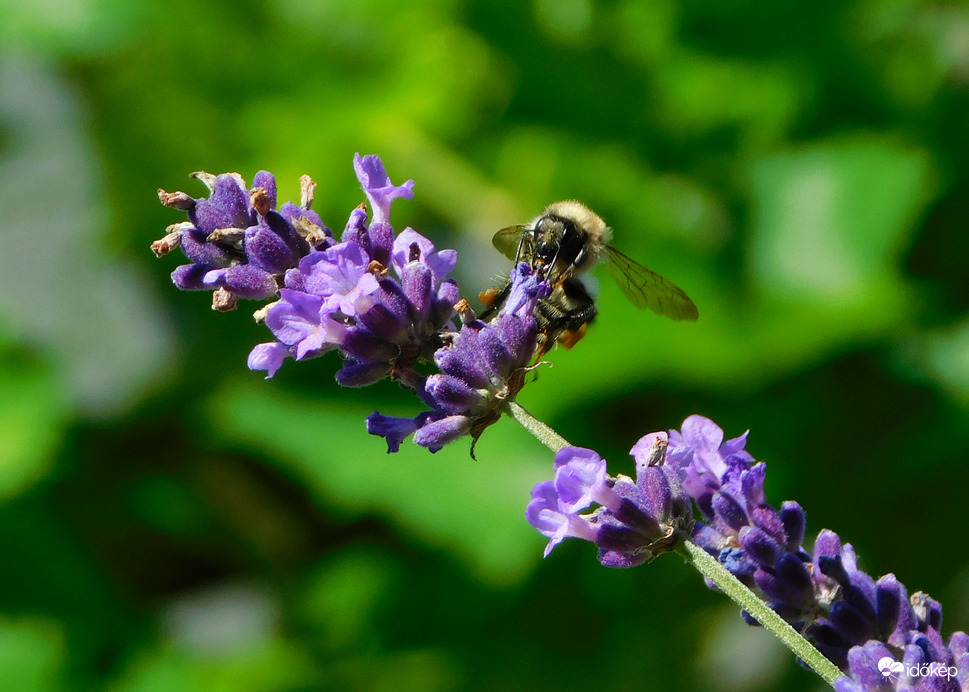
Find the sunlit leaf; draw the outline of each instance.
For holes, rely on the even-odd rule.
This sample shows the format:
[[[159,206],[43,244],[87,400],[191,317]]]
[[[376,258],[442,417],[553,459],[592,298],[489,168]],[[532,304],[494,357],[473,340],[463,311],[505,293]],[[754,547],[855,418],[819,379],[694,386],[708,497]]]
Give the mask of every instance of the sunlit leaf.
[[[503,582],[520,580],[539,562],[541,540],[523,518],[532,485],[550,475],[552,454],[507,418],[486,431],[476,448],[477,461],[470,459],[468,438],[453,443],[434,455],[406,440],[399,453],[387,455],[384,440],[367,434],[364,419],[376,408],[389,415],[416,415],[420,409],[416,398],[412,411],[390,411],[380,406],[378,398],[368,407],[328,400],[315,400],[286,395],[270,383],[249,381],[227,387],[210,400],[208,420],[221,437],[233,446],[265,454],[270,462],[305,484],[322,506],[336,508],[344,519],[374,514],[417,539],[454,551],[487,581]]]

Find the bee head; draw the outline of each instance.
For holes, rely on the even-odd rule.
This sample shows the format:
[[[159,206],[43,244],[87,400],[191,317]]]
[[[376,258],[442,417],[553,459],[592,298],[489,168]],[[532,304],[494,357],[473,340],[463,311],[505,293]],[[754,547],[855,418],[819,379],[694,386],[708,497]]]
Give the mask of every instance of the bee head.
[[[535,268],[548,267],[547,272],[553,280],[560,276],[569,275],[583,271],[588,249],[589,233],[572,218],[547,211],[533,223],[533,244],[532,263]]]
[[[534,240],[532,261],[536,267],[555,264],[561,255],[563,240],[575,232],[573,224],[567,220],[553,215],[545,215],[535,221],[533,235]]]

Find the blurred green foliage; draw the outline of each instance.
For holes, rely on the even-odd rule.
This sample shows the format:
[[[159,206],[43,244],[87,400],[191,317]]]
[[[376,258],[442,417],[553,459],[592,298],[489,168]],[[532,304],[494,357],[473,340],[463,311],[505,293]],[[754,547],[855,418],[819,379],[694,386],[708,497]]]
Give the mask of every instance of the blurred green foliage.
[[[161,2],[7,0],[0,13],[0,449],[0,687],[15,690],[342,690],[815,689],[819,684],[673,557],[629,572],[603,570],[588,545],[566,544],[542,561],[543,540],[521,518],[531,485],[551,472],[550,454],[508,420],[486,431],[473,462],[463,441],[433,456],[408,444],[394,457],[363,429],[369,411],[413,416],[420,404],[389,383],[347,392],[333,383],[334,357],[285,366],[269,383],[244,368],[248,349],[268,336],[246,313],[212,314],[207,294],[179,294],[169,283],[174,259],[154,260],[146,248],[178,216],[156,203],[155,188],[202,190],[184,176],[194,170],[277,173],[283,198],[295,198],[303,172],[319,182],[315,209],[336,229],[362,197],[350,166],[353,152],[381,154],[394,181],[416,180],[414,201],[395,204],[395,226],[413,226],[461,255],[457,279],[470,299],[506,267],[488,241],[496,228],[526,220],[554,199],[581,197],[616,229],[615,245],[686,288],[701,310],[697,324],[679,324],[636,311],[604,280],[599,321],[575,351],[557,350],[519,400],[567,438],[609,456],[613,472],[631,471],[626,451],[645,432],[676,427],[690,413],[708,414],[734,436],[751,428],[750,451],[769,462],[769,499],[796,499],[808,510],[809,532],[829,526],[855,545],[868,572],[895,572],[912,592],[923,588],[945,604],[947,631],[969,627],[964,496],[969,478],[969,233],[969,10],[964,3],[891,0],[812,4],[631,0],[198,2],[184,7]]]

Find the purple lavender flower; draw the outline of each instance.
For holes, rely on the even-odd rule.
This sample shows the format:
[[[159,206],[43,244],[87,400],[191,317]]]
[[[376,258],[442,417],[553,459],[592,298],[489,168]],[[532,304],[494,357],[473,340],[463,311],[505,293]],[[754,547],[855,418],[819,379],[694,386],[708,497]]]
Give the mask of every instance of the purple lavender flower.
[[[261,170],[255,177],[253,190],[248,190],[242,177],[233,172],[215,176],[201,172],[192,174],[209,188],[210,197],[195,199],[182,192],[157,192],[163,204],[187,212],[188,221],[170,226],[166,236],[152,244],[153,251],[160,257],[179,246],[191,263],[176,268],[172,275],[173,283],[182,290],[214,290],[213,307],[222,310],[233,309],[238,298],[263,299],[276,295],[284,274],[313,248],[324,248],[334,240],[332,234],[310,208],[314,184],[306,175],[301,179],[302,197],[300,206],[288,202],[276,211],[276,181],[270,173]]]
[[[413,181],[394,186],[379,157],[355,155],[354,167],[374,215],[368,226],[365,204],[351,212],[340,244],[311,207],[316,184],[307,176],[302,177],[300,205],[288,202],[276,210],[277,192],[274,176],[264,171],[257,173],[251,192],[239,174],[193,174],[210,189],[210,197],[195,199],[183,192],[158,192],[162,203],[188,213],[188,221],[169,227],[167,235],[151,246],[159,257],[180,246],[191,263],[177,268],[171,277],[178,287],[185,290],[214,290],[213,308],[231,310],[239,298],[261,299],[278,296],[278,300],[255,314],[272,331],[275,341],[257,345],[249,355],[249,368],[265,370],[271,378],[288,356],[301,361],[338,349],[345,358],[337,379],[346,386],[365,386],[388,375],[423,393],[426,378],[414,369],[416,362],[432,360],[435,352],[452,337],[454,308],[459,299],[457,284],[446,277],[457,261],[454,250],[436,251],[431,241],[409,228],[397,237],[388,220],[393,199],[412,197]]]
[[[415,443],[436,451],[446,444],[467,435],[472,437],[472,457],[475,443],[485,429],[500,419],[505,401],[513,400],[522,387],[536,346],[537,334],[533,313],[535,303],[548,293],[548,286],[533,275],[529,266],[523,262],[512,273],[512,297],[491,324],[471,318],[453,338],[433,355],[440,372],[426,377],[417,392],[432,409],[412,419],[400,419],[375,412],[368,419],[368,432],[387,438],[389,453],[399,450],[400,430],[411,430]],[[435,271],[449,269],[451,259],[426,253],[431,280]]]
[[[643,438],[631,451],[636,461],[637,476],[635,481],[623,475],[612,477],[606,473],[606,462],[592,450],[570,447],[561,449],[555,457],[555,480],[540,483],[532,490],[532,500],[526,510],[526,518],[539,531],[550,538],[545,550],[546,557],[565,537],[576,537],[591,541],[599,547],[599,561],[607,567],[629,567],[641,564],[663,552],[669,551],[681,537],[688,534],[693,523],[691,506],[673,469],[662,464],[667,442],[666,434],[658,433]],[[599,505],[592,513],[582,514],[593,502]]]
[[[668,455],[678,467],[685,486],[706,519],[697,523],[693,536],[697,543],[719,558],[728,569],[763,596],[770,606],[804,635],[834,664],[851,674],[836,685],[839,690],[919,689],[934,690],[963,690],[969,670],[965,633],[955,633],[947,646],[941,636],[941,606],[920,592],[909,598],[906,589],[891,573],[876,580],[859,569],[852,545],[842,543],[836,533],[823,529],[814,542],[813,556],[803,545],[805,522],[803,509],[795,502],[783,502],[779,512],[766,503],[763,486],[767,467],[744,450],[746,435],[723,442],[723,431],[710,420],[694,415],[685,421],[681,432],[671,431]],[[962,670],[962,682],[940,676],[918,680],[891,674],[890,665],[904,663],[905,669]]]
[[[288,354],[298,360],[318,356],[328,350],[339,348],[346,359],[337,379],[346,386],[363,386],[390,374],[409,385],[418,377],[412,368],[419,359],[430,360],[450,327],[450,320],[459,297],[456,284],[452,280],[434,281],[431,267],[416,260],[403,265],[400,278],[390,277],[385,269],[375,266],[360,244],[350,241],[310,254],[286,274],[286,285],[294,288],[281,289],[281,299],[267,309],[265,320],[275,337],[289,348]],[[271,351],[262,343],[251,353],[250,366],[273,365],[278,369],[278,358],[265,362],[260,358]],[[282,353],[277,347],[272,353]]]
[[[352,210],[341,242],[309,251],[293,267],[286,268],[279,300],[263,311],[264,321],[278,341],[255,346],[249,357],[250,368],[266,370],[271,378],[288,356],[298,360],[313,358],[331,350],[339,350],[345,361],[336,378],[345,386],[365,386],[388,376],[421,393],[427,379],[413,368],[420,361],[429,361],[453,331],[454,305],[460,300],[456,283],[446,277],[457,261],[454,250],[436,251],[431,241],[409,228],[397,236],[388,222],[391,202],[398,197],[410,197],[412,180],[402,186],[392,186],[378,157],[356,155],[355,165],[363,190],[374,207],[375,219],[368,227],[364,206]]]
[[[963,632],[956,632],[951,636],[947,646],[941,651],[930,652],[925,642],[909,644],[899,650],[874,639],[849,651],[847,668],[849,675],[839,678],[834,684],[836,692],[876,692],[900,690],[915,690],[919,692],[965,692],[969,687],[969,654],[967,650],[969,639]]]
[[[766,464],[756,462],[745,448],[747,434],[725,441],[722,429],[707,418],[690,416],[679,431],[670,430],[664,455],[656,443],[666,439],[664,432],[647,435],[632,449],[637,461],[637,487],[645,486],[641,473],[662,471],[671,477],[670,486],[682,488],[682,493],[659,494],[687,503],[691,498],[703,518],[694,524],[691,537],[807,638],[820,652],[849,675],[838,680],[836,688],[845,692],[904,689],[969,690],[969,637],[958,631],[946,643],[941,636],[942,606],[921,592],[911,596],[892,573],[875,580],[858,568],[854,549],[829,530],[820,531],[811,552],[803,545],[806,521],[803,509],[794,501],[783,502],[779,511],[766,502],[764,487]],[[579,536],[598,543],[602,564],[627,566],[644,562],[635,551],[602,552],[603,535],[613,531],[629,539],[628,528],[602,489],[604,485],[624,497],[622,477],[611,484],[603,466],[590,465],[587,452],[579,461],[567,460],[572,474],[565,478],[557,457],[555,481],[537,485],[527,515],[530,522],[551,540],[545,554],[566,536]],[[590,515],[576,514],[592,500],[603,506]],[[641,539],[637,549],[654,550]],[[681,506],[671,516],[688,516]],[[583,486],[574,479],[588,479]]]
[[[368,419],[368,430],[387,439],[389,451],[397,451],[401,440],[412,433],[416,442],[435,451],[445,443],[469,434],[475,442],[484,429],[499,419],[505,402],[513,399],[522,386],[535,346],[534,304],[550,290],[532,275],[527,265],[517,269],[506,307],[489,325],[475,318],[465,302],[463,328],[458,332],[452,320],[460,297],[456,283],[447,277],[457,261],[455,250],[436,250],[432,242],[409,227],[397,236],[389,221],[393,200],[412,197],[413,181],[394,186],[379,157],[355,155],[354,167],[373,214],[369,224],[365,204],[352,210],[339,243],[309,208],[315,184],[304,176],[300,206],[287,202],[276,212],[276,184],[271,174],[260,172],[250,193],[237,173],[220,176],[198,175],[212,190],[210,198],[194,199],[183,193],[159,193],[163,203],[187,212],[189,221],[171,228],[167,236],[152,247],[160,255],[180,246],[193,263],[177,268],[172,277],[181,289],[215,289],[214,305],[229,310],[238,298],[279,298],[255,314],[271,331],[275,340],[257,345],[249,354],[248,365],[273,377],[286,359],[305,360],[336,349],[345,359],[336,379],[345,386],[364,386],[389,376],[417,393],[431,409],[407,420],[374,414]],[[433,361],[440,371],[429,375],[417,371],[417,363]]]

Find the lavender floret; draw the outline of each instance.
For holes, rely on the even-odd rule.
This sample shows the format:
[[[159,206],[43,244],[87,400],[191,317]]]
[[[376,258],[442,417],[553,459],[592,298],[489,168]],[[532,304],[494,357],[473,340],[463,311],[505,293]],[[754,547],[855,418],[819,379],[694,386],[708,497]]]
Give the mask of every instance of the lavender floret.
[[[505,402],[513,400],[524,384],[537,343],[537,327],[532,314],[536,302],[548,294],[549,287],[534,276],[528,264],[523,263],[513,270],[511,277],[511,298],[490,324],[470,318],[455,336],[434,353],[434,361],[441,372],[426,377],[419,395],[432,408],[405,424],[414,428],[414,442],[436,452],[446,444],[466,436],[472,437],[472,457],[475,443],[485,429],[500,419]],[[428,253],[423,277],[414,275],[409,285],[415,295],[432,296],[425,287],[434,277],[434,273],[450,269],[450,258]],[[388,417],[376,412],[368,419],[368,432],[386,437]],[[398,449],[396,437],[388,437],[388,452]],[[416,241],[411,246],[418,257],[425,256]]]
[[[533,526],[550,539],[545,550],[546,557],[565,537],[576,537],[591,541],[599,548],[598,559],[607,567],[632,567],[643,563],[663,552],[669,551],[681,537],[688,534],[693,522],[691,505],[673,469],[662,463],[668,440],[664,433],[645,436],[631,451],[636,461],[636,480],[622,475],[612,477],[607,474],[605,461],[592,450],[566,446],[555,457],[555,480],[541,483],[534,488],[525,516]],[[593,503],[600,505],[594,511],[582,515]]]
[[[398,197],[410,197],[412,180],[402,186],[392,186],[378,157],[357,157],[354,164],[365,193],[374,206],[374,221],[368,227],[363,207],[354,208],[341,242],[310,251],[285,271],[279,300],[267,308],[264,321],[286,350],[260,343],[250,355],[250,367],[266,370],[270,378],[280,366],[280,355],[300,360],[316,357],[330,350],[340,350],[345,362],[336,377],[341,386],[364,387],[390,375],[413,390],[424,386],[424,378],[414,368],[419,361],[430,361],[453,329],[454,304],[459,300],[457,284],[446,276],[457,260],[454,250],[436,251],[431,241],[409,228],[396,237],[388,221],[391,201]],[[391,432],[391,445],[398,433]]]
[[[183,192],[158,191],[160,202],[187,213],[188,221],[170,226],[166,236],[152,244],[153,251],[160,257],[179,246],[190,263],[179,267],[172,274],[173,283],[182,290],[209,290],[214,292],[213,308],[220,310],[234,309],[238,299],[264,299],[276,296],[286,271],[296,266],[300,258],[317,248],[324,248],[333,242],[333,235],[310,208],[313,182],[306,176],[300,181],[304,192],[300,206],[287,202],[280,211],[276,210],[276,182],[272,174],[262,170],[255,175],[253,188],[248,191],[244,179],[236,173],[227,173],[216,176],[202,172],[192,174],[210,189],[209,197],[195,199]]]

